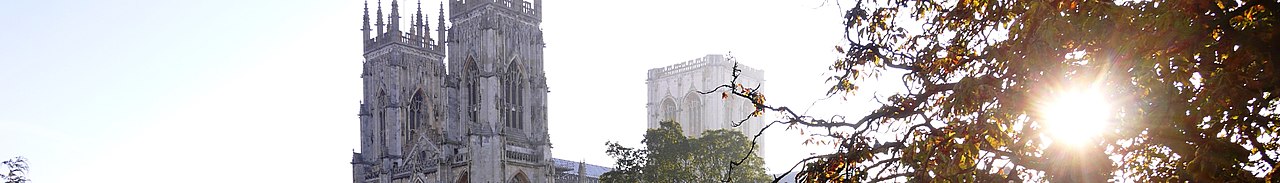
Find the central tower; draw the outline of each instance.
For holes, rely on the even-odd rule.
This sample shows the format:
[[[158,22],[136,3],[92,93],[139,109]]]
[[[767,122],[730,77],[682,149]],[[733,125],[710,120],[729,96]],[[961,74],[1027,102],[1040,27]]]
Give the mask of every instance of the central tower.
[[[377,5],[375,29],[370,27],[369,8],[366,4],[363,28],[364,58],[364,98],[360,105],[361,151],[352,155],[353,183],[369,182],[553,182],[554,171],[547,130],[546,105],[547,86],[543,66],[543,42],[541,28],[541,0],[447,0],[441,4],[434,38],[419,1],[418,9],[403,28],[398,1],[393,0],[385,22],[381,1]],[[448,24],[445,17],[446,7],[448,11]]]

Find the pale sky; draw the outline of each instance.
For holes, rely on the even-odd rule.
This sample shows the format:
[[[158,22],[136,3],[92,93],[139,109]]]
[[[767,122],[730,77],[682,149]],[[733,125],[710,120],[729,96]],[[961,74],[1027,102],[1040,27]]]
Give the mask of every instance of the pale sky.
[[[32,166],[30,177],[38,182],[351,182],[350,153],[359,146],[357,109],[361,95],[360,0],[117,0],[113,1],[13,0],[0,2],[0,82],[0,158],[26,156]],[[545,62],[550,90],[548,111],[554,157],[612,167],[614,161],[604,154],[606,140],[639,147],[645,127],[645,71],[711,54],[733,53],[742,63],[765,71],[765,89],[771,103],[803,107],[824,96],[828,64],[837,59],[832,47],[841,44],[841,11],[833,4],[823,4],[823,0],[654,0],[640,1],[544,0]],[[803,139],[795,132],[785,132],[780,126],[770,131],[766,161],[771,173],[783,172],[812,149],[833,149],[798,145]],[[438,1],[422,1],[432,23],[436,20]],[[858,106],[827,110],[848,115],[866,111]],[[405,15],[416,1],[401,1]]]

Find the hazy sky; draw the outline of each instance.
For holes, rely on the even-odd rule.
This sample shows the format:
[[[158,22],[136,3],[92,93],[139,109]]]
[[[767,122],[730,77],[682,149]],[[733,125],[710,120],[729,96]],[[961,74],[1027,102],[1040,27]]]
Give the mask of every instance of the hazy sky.
[[[11,0],[0,2],[0,79],[0,158],[26,156],[32,167],[31,177],[38,182],[350,182],[350,153],[359,146],[357,109],[361,95],[360,0],[115,0],[111,1]],[[841,43],[840,12],[835,4],[823,4],[823,0],[653,0],[639,1],[545,0],[543,25],[549,93],[549,120],[554,157],[612,166],[612,160],[604,154],[606,140],[638,146],[645,128],[645,82],[647,69],[678,63],[710,54],[733,53],[742,63],[765,71],[765,90],[773,103],[804,107],[824,96],[826,67],[836,58],[832,47]],[[784,132],[776,127],[765,151],[770,172],[783,171],[809,152],[799,150],[827,148],[798,146],[802,139],[797,132]],[[424,10],[435,24],[438,1],[424,1]],[[854,107],[831,110],[851,115],[865,110]],[[409,14],[414,1],[401,1],[404,14]]]

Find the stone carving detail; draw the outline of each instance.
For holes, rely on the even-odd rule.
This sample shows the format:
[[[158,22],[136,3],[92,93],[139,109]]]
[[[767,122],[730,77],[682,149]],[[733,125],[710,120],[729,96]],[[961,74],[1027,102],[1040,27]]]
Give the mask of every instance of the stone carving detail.
[[[352,153],[353,183],[372,182],[463,180],[474,182],[504,182],[511,172],[552,172],[553,165],[540,159],[550,155],[545,112],[545,92],[546,84],[542,69],[541,0],[530,2],[507,0],[442,0],[435,31],[430,29],[428,16],[422,14],[420,3],[413,15],[400,15],[398,0],[365,6],[363,51],[365,59],[361,73],[365,89],[364,101],[375,101],[359,107],[361,134],[361,153]],[[504,106],[502,95],[501,69],[511,60],[494,58],[519,58],[524,87],[523,95],[506,95],[520,100],[519,106]],[[523,108],[531,111],[513,115],[530,121],[525,130],[506,130],[498,106]],[[421,91],[425,97],[421,103],[428,115],[414,115],[416,110],[406,107],[415,92]],[[464,63],[474,64],[475,75],[463,74]],[[534,182],[550,180],[550,174],[543,174],[549,177],[527,177]],[[410,121],[422,125],[420,121],[428,121],[427,127],[413,126]],[[507,144],[516,144],[519,150],[507,149]],[[375,95],[380,91],[386,91],[385,99]],[[377,15],[370,17],[370,7]],[[447,16],[444,3],[449,3]],[[389,3],[390,11],[383,10]],[[474,95],[478,100],[467,100]],[[474,108],[475,117],[469,116]]]

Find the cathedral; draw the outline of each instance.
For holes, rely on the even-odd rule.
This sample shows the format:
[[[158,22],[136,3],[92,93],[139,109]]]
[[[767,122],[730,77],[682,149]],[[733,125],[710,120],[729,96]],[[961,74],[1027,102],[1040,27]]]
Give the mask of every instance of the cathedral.
[[[733,129],[741,132],[748,137],[753,137],[763,129],[764,121],[759,117],[754,117],[742,122],[755,108],[750,101],[737,97],[721,98],[720,93],[702,94],[697,92],[713,90],[719,85],[728,84],[732,78],[732,74],[735,64],[741,71],[736,82],[743,85],[753,87],[764,82],[763,71],[739,64],[725,55],[712,54],[681,63],[648,70],[647,89],[647,124],[649,129],[660,128],[660,122],[670,120],[680,123],[685,136],[699,137],[703,131],[722,129]],[[757,142],[762,150],[765,142],[761,140]],[[764,157],[762,151],[757,151],[759,157]],[[733,125],[742,121],[740,126]],[[763,134],[760,139],[766,138]]]
[[[540,27],[542,12],[542,0],[523,1],[515,0],[447,0],[448,15],[446,24],[445,3],[441,2],[434,32],[431,28],[429,18],[422,13],[421,2],[417,2],[417,11],[408,17],[402,17],[400,3],[392,0],[384,17],[383,2],[377,2],[375,16],[371,24],[368,1],[364,7],[363,38],[363,98],[359,106],[360,150],[352,155],[353,183],[485,182],[550,183],[556,174],[550,148],[546,111],[548,89],[543,67],[543,49],[545,45]]]

